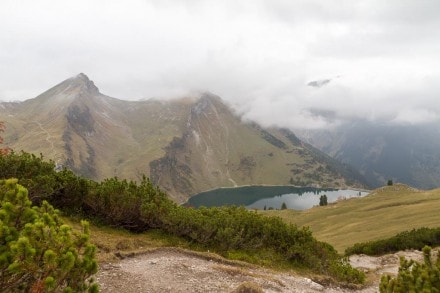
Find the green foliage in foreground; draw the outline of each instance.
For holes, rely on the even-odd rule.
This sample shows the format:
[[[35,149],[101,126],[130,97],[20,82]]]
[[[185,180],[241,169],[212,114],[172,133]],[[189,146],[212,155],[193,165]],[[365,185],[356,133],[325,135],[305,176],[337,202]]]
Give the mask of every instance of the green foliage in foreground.
[[[83,232],[75,232],[67,225],[63,225],[56,210],[44,200],[41,207],[33,206],[29,199],[27,189],[17,183],[17,179],[0,180],[0,292],[13,292],[17,291],[32,292],[83,292],[87,290],[91,292],[98,292],[98,286],[87,279],[97,271],[97,264],[95,260],[95,247],[89,243],[88,222],[82,222]]]
[[[139,183],[111,178],[100,183],[90,182],[87,194],[83,196],[80,208],[88,215],[108,225],[123,227],[132,231],[138,232],[153,228],[162,230],[173,235],[181,237],[198,246],[213,250],[227,256],[230,251],[240,250],[252,253],[262,250],[271,250],[277,255],[286,260],[293,266],[311,269],[316,272],[329,275],[341,281],[360,283],[364,281],[364,274],[354,269],[338,255],[334,248],[327,244],[317,241],[308,229],[299,229],[295,226],[286,224],[279,218],[268,218],[240,207],[201,208],[195,209],[179,206],[167,198],[166,194],[145,178]]]
[[[380,255],[388,253],[392,253],[403,250],[410,249],[416,249],[420,250],[427,245],[432,247],[440,245],[440,228],[424,228],[415,229],[408,231],[402,232],[390,238],[381,240],[358,243],[346,249],[346,255],[358,254],[375,255]]]
[[[354,269],[338,255],[334,248],[327,244],[316,240],[307,228],[300,229],[295,226],[284,223],[280,218],[272,217],[265,217],[255,212],[251,212],[242,207],[225,207],[190,209],[174,205],[164,219],[163,228],[174,235],[178,235],[207,247],[213,247],[219,252],[225,255],[231,251],[239,250],[246,251],[250,253],[268,250],[272,251],[296,267],[310,268],[319,273],[329,275],[339,280],[356,283],[362,283],[365,275]],[[147,209],[146,213],[154,213],[154,209]]]
[[[440,292],[440,260],[439,256],[434,264],[431,257],[431,249],[428,245],[423,248],[424,259],[424,263],[419,263],[412,260],[407,260],[402,257],[400,260],[400,266],[398,274],[396,278],[392,278],[388,275],[382,276],[380,287],[380,292],[393,292],[397,293],[404,292]]]
[[[273,261],[273,257],[284,260],[292,266],[306,269],[333,277],[337,280],[354,283],[362,283],[365,277],[363,273],[351,267],[348,262],[340,256],[332,246],[316,240],[308,229],[302,228],[287,224],[279,218],[269,218],[242,208],[232,207],[192,209],[176,205],[158,188],[145,178],[139,183],[113,178],[98,183],[77,176],[67,170],[55,173],[53,164],[45,162],[40,158],[27,154],[12,154],[0,157],[0,176],[14,176],[29,187],[29,191],[32,195],[31,199],[36,202],[47,200],[55,206],[70,214],[79,214],[108,225],[121,227],[137,232],[145,231],[149,229],[158,229],[183,238],[199,247],[216,251],[226,256],[238,251],[254,255],[264,251],[271,253],[261,254],[261,258],[268,258],[267,261]]]

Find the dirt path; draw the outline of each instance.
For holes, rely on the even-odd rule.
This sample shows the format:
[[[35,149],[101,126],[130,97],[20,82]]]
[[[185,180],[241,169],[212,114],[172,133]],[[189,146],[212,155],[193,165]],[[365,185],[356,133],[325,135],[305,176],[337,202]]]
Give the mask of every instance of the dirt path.
[[[325,287],[307,278],[286,273],[278,273],[268,270],[251,266],[242,265],[216,257],[212,259],[206,256],[183,250],[167,248],[157,250],[133,257],[127,258],[117,262],[102,265],[97,277],[102,292],[233,292],[241,283],[250,282],[256,284],[266,292],[377,292],[377,282],[362,290],[355,291],[347,289]],[[358,256],[355,261],[362,267],[369,267],[376,269],[370,257]]]
[[[55,149],[55,143],[53,139],[53,137],[45,127],[40,122],[36,121],[33,122],[36,124],[37,124],[41,131],[43,133],[46,135],[46,139],[45,137],[46,142],[50,145],[50,151],[53,155],[52,156],[56,163],[58,163],[60,155]]]

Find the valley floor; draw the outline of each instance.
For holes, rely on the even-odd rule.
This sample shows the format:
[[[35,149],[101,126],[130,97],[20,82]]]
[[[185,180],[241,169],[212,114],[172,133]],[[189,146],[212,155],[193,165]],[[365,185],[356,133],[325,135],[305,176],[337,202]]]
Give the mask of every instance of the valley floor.
[[[380,275],[385,272],[393,274],[397,273],[400,255],[418,260],[424,259],[420,251],[410,251],[377,257],[361,256],[355,255],[350,258],[352,265],[367,272],[369,283],[365,288],[357,290],[344,288],[324,286],[304,277],[283,272],[276,272],[246,264],[227,260],[212,254],[205,254],[174,248],[160,248],[135,256],[126,258],[116,262],[102,264],[99,272],[96,277],[102,292],[234,292],[242,283],[250,282],[258,286],[265,292],[378,292],[378,286]]]

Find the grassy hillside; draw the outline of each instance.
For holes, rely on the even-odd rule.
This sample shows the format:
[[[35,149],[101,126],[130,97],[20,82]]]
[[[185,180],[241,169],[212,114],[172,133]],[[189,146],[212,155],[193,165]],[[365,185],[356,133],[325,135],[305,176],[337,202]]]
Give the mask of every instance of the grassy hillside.
[[[303,211],[286,210],[276,211],[262,211],[265,215],[278,216],[290,223],[294,223],[300,226],[309,226],[311,230],[317,239],[330,243],[341,253],[348,247],[356,243],[386,238],[403,231],[421,227],[436,227],[440,226],[438,215],[440,204],[440,189],[425,191],[420,191],[401,184],[383,187],[375,190],[369,195],[363,198],[356,198],[342,201],[323,207],[316,207]]]

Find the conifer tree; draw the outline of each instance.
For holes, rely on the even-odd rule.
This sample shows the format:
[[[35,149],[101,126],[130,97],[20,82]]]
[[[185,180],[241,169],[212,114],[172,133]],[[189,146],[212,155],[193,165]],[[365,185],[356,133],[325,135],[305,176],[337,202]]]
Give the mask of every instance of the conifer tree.
[[[319,205],[322,206],[326,206],[328,204],[328,200],[326,195],[324,194],[325,195],[321,195],[320,198]]]
[[[18,291],[31,292],[98,292],[98,287],[90,278],[97,270],[97,263],[95,259],[95,247],[89,243],[89,230],[87,221],[82,222],[82,232],[73,231],[71,227],[62,223],[57,211],[48,203],[44,201],[41,207],[33,206],[28,197],[27,189],[17,183],[18,179],[0,180],[0,292],[14,292]]]
[[[424,259],[424,263],[419,263],[412,260],[407,260],[402,257],[400,261],[400,265],[398,274],[396,278],[392,278],[388,275],[382,276],[380,286],[380,292],[394,292],[398,293],[402,292],[440,292],[440,259],[438,256],[436,262],[433,262],[431,256],[431,249],[428,245],[423,248]]]

